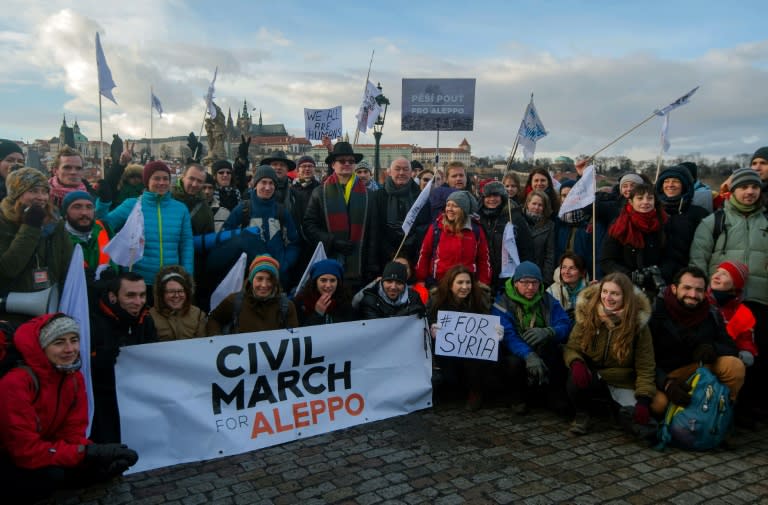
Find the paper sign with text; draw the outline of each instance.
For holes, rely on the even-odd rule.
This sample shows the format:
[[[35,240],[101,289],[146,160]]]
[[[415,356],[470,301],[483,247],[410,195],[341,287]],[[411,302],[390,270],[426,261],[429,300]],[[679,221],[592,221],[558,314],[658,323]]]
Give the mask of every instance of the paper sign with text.
[[[497,361],[500,342],[496,332],[496,327],[500,325],[500,318],[494,315],[476,314],[448,311],[438,311],[437,323],[440,327],[437,332],[435,344],[435,351],[437,355]]]
[[[312,109],[304,108],[305,128],[305,135],[308,140],[321,140],[326,136],[332,139],[338,138],[342,136],[342,107],[341,105],[327,109]]]

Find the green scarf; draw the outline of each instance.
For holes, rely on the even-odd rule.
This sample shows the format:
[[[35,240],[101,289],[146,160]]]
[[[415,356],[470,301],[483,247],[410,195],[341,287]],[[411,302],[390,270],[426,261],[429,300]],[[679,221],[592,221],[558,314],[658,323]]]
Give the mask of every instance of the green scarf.
[[[745,205],[739,202],[735,197],[735,195],[731,194],[729,201],[731,205],[739,212],[746,215],[749,215],[757,211],[762,207],[760,199],[755,203],[751,205]]]
[[[511,278],[505,282],[505,293],[515,304],[515,316],[518,322],[521,331],[535,327],[545,327],[546,325],[543,317],[542,304],[542,298],[544,294],[543,286],[540,285],[539,290],[534,297],[530,300],[518,293]]]

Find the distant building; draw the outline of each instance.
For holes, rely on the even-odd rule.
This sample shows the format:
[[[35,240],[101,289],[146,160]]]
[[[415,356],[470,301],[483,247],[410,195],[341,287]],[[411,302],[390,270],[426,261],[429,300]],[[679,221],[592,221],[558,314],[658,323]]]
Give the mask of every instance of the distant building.
[[[412,160],[417,160],[426,166],[433,166],[434,164],[436,155],[439,154],[439,166],[443,166],[447,163],[455,161],[463,162],[468,168],[471,164],[471,147],[466,138],[464,138],[457,148],[440,147],[438,154],[436,147],[413,147]]]

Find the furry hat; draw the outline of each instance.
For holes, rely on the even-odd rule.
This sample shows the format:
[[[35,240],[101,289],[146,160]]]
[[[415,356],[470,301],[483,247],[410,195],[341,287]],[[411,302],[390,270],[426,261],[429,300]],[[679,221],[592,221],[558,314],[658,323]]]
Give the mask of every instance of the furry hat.
[[[50,189],[48,181],[42,172],[33,168],[25,167],[9,173],[5,183],[7,191],[7,198],[10,203],[14,203],[26,192],[36,187],[42,187],[49,191]]]

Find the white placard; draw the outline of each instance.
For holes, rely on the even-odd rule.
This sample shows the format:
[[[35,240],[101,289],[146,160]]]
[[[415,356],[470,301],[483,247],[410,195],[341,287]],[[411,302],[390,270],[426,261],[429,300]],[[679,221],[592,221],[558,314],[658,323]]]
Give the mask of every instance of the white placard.
[[[435,344],[435,351],[437,355],[497,361],[500,342],[495,328],[500,325],[500,318],[494,315],[466,313],[440,310],[438,314],[437,323],[440,327],[437,332]]]

